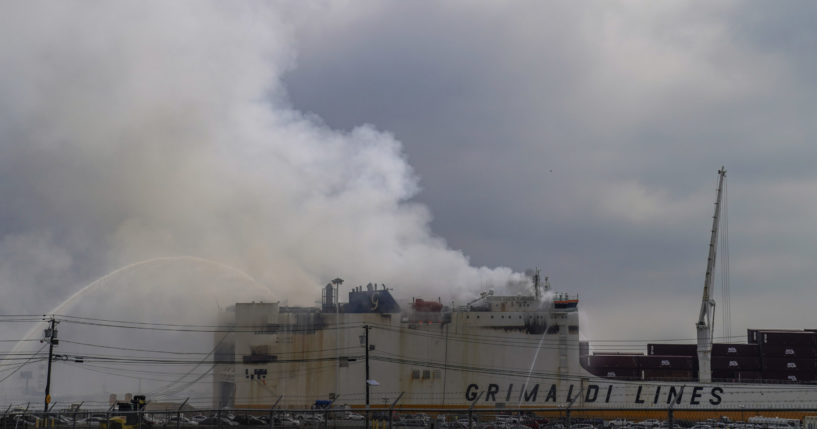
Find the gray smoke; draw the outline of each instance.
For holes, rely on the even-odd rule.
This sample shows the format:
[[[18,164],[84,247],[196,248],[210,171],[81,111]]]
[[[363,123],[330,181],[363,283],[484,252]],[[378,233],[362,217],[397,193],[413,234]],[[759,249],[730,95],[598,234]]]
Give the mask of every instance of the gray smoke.
[[[239,300],[259,299],[309,305],[320,298],[320,286],[340,276],[348,287],[373,281],[396,288],[398,297],[460,298],[524,279],[507,268],[471,267],[467,257],[430,231],[431,211],[411,200],[421,188],[399,142],[389,133],[364,124],[345,132],[330,129],[318,117],[292,109],[281,81],[282,74],[296,66],[292,40],[294,12],[263,3],[169,2],[145,3],[35,3],[5,4],[0,15],[0,58],[4,58],[0,82],[0,276],[1,314],[41,314],[54,310],[63,315],[168,323],[210,323],[221,309]],[[68,355],[133,354],[110,346],[208,353],[214,335],[125,331],[62,320],[60,353]],[[152,369],[153,380],[128,365],[114,369],[86,362],[75,372],[67,362],[56,373],[55,396],[72,390],[98,400],[109,392],[197,390],[205,398],[210,384],[186,380],[167,388],[168,377]],[[41,327],[29,323],[0,329],[4,339],[39,338]],[[19,378],[10,366],[2,375],[16,376],[4,385],[4,401],[20,400]],[[34,367],[33,392],[42,392],[44,368]],[[22,345],[15,352],[32,353],[42,346],[36,340]]]
[[[290,28],[283,13],[264,3],[232,4],[195,2],[143,3],[24,3],[5,5],[0,18],[0,54],[5,68],[0,76],[0,262],[0,285],[6,297],[0,305],[2,312],[45,312],[92,280],[126,264],[155,257],[189,255],[214,260],[246,272],[291,303],[312,304],[322,284],[340,275],[349,286],[374,281],[405,290],[397,294],[468,295],[481,288],[498,287],[521,276],[507,268],[470,267],[467,257],[429,230],[430,210],[411,201],[420,187],[400,144],[391,134],[364,124],[346,133],[327,128],[320,119],[290,108],[280,75],[295,66]]]

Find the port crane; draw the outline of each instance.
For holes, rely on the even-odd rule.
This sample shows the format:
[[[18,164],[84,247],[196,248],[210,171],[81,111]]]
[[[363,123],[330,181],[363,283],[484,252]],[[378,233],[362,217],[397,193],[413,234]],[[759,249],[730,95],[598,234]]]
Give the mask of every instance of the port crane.
[[[712,341],[714,326],[714,320],[715,302],[711,294],[716,255],[723,186],[726,173],[725,166],[718,170],[719,179],[710,241],[701,307],[698,320],[696,324],[697,338],[697,350],[699,370],[699,381],[706,383],[711,382],[711,361]]]

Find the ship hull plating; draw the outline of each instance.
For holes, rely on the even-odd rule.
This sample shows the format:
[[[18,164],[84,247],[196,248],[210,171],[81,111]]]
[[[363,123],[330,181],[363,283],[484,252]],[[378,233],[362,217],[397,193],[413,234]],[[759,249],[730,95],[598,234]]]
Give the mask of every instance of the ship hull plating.
[[[237,308],[233,323],[246,329],[218,338],[222,357],[230,356],[235,364],[216,365],[216,405],[240,408],[268,408],[277,402],[282,407],[310,407],[318,401],[334,401],[335,405],[362,407],[367,404],[364,338],[368,327],[369,405],[374,408],[389,405],[400,396],[399,405],[456,408],[478,407],[535,408],[621,408],[653,410],[672,408],[709,410],[746,408],[808,408],[817,403],[817,386],[809,384],[700,383],[688,380],[645,380],[643,370],[639,379],[624,380],[595,376],[582,367],[578,334],[578,315],[574,308],[558,309],[551,305],[509,297],[504,302],[498,297],[486,308],[430,312],[419,311],[346,313],[324,309],[280,310],[276,304],[252,304],[254,309]]]

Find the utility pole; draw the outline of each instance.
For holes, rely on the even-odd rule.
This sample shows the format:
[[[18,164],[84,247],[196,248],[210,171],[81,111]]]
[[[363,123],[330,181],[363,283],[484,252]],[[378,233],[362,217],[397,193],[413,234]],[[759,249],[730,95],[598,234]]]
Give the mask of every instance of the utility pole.
[[[52,370],[53,352],[54,346],[59,344],[57,337],[56,324],[58,323],[52,315],[49,320],[50,325],[51,326],[44,331],[44,338],[42,341],[49,341],[49,352],[47,374],[44,403],[44,412],[48,413],[49,404],[51,400],[50,392],[51,374]]]
[[[365,428],[368,429],[369,427],[369,410],[370,388],[369,347],[369,335],[370,325],[364,325],[365,335],[365,401],[366,416],[365,423]]]
[[[336,362],[335,389],[333,402],[337,400],[337,398],[340,394],[340,350],[341,346],[340,337],[340,327],[339,304],[339,287],[344,281],[339,277],[332,280],[331,284],[335,286],[336,291],[334,295],[335,300],[336,320],[336,347]]]

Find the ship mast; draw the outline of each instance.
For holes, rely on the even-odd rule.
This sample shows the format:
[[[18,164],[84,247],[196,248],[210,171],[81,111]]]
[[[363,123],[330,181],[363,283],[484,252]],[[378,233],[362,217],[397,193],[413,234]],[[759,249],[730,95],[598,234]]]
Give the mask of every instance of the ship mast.
[[[714,312],[715,302],[711,295],[712,282],[715,265],[722,192],[726,171],[723,166],[718,171],[719,179],[709,249],[701,309],[696,325],[697,335],[697,350],[700,382],[711,382],[711,360],[712,336],[714,325]]]

